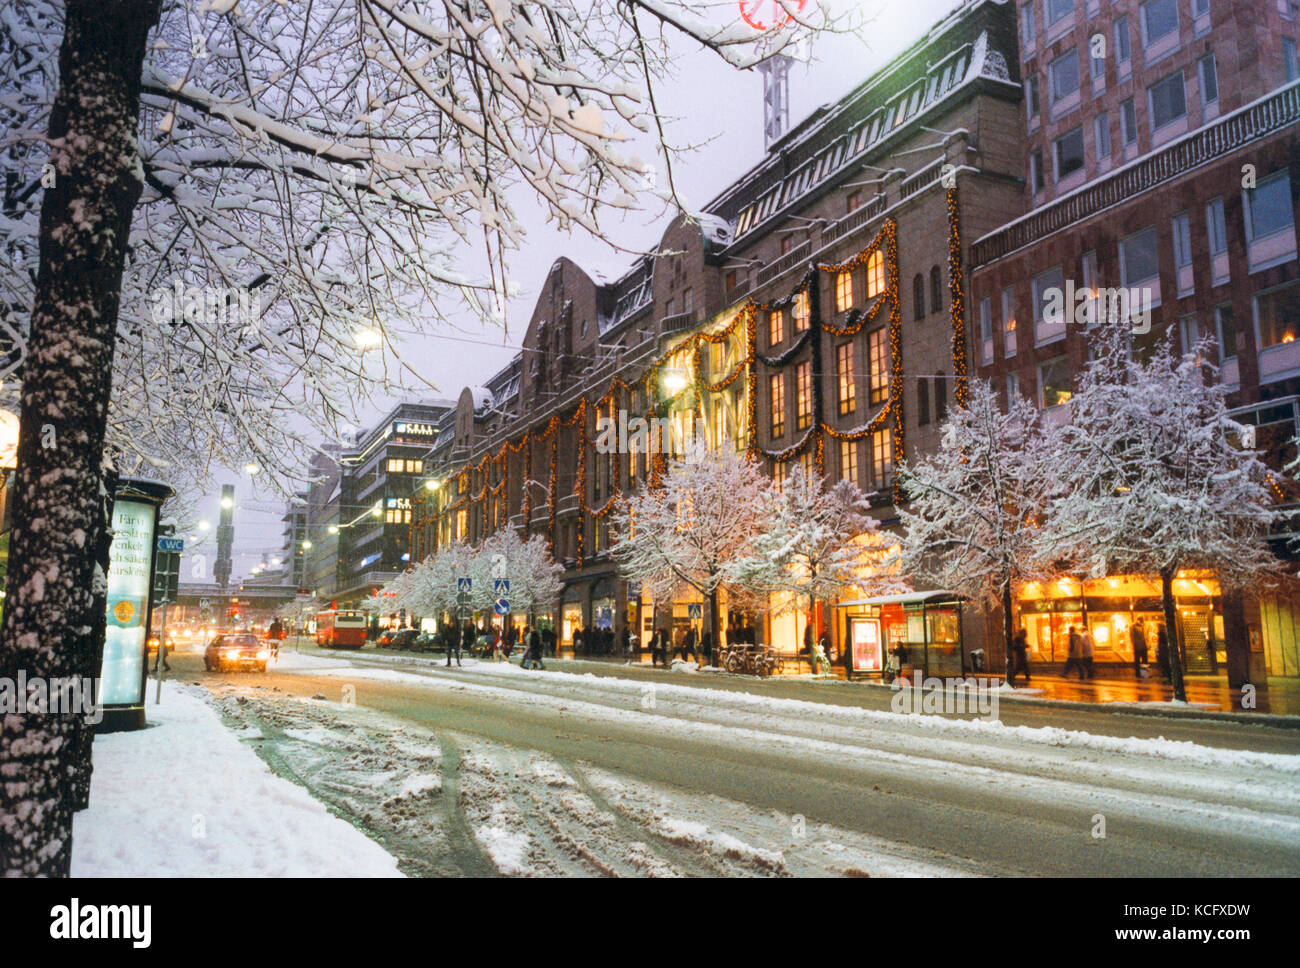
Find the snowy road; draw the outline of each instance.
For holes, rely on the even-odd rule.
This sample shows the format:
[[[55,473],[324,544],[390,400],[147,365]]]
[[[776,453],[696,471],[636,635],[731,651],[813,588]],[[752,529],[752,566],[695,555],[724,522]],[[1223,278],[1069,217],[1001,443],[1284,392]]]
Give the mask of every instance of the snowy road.
[[[1270,735],[1257,751],[1150,738],[1126,739],[1123,718],[1108,717],[1109,734],[901,715],[857,706],[796,700],[716,688],[708,677],[662,674],[659,682],[482,665],[453,670],[391,657],[286,656],[267,676],[202,674],[196,656],[176,656],[179,671],[207,686],[220,710],[276,770],[304,784],[316,797],[385,845],[409,874],[773,875],[863,874],[1294,875],[1300,873],[1300,756],[1274,751],[1280,743]],[[1166,721],[1132,717],[1145,738]]]

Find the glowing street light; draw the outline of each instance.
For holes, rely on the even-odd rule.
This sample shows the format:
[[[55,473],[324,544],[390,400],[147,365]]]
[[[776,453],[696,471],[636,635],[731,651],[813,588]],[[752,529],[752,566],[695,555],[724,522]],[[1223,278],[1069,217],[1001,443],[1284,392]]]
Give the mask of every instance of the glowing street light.
[[[208,531],[211,527],[210,521],[205,520],[201,520],[198,525],[198,529],[203,532]]]
[[[220,506],[224,509],[228,509],[233,508],[234,502],[232,498],[228,497],[223,497],[220,502]]]
[[[328,532],[331,534],[339,534],[339,526],[332,524],[328,526]]]
[[[254,476],[260,472],[260,466],[254,462],[250,462],[245,465],[245,470],[250,476]]]
[[[689,381],[686,372],[679,368],[666,368],[662,377],[662,383],[665,390],[672,394],[676,394],[682,391],[687,385]]]
[[[439,489],[441,485],[440,481],[433,479],[429,479],[424,482],[425,489],[431,491],[435,491]]]
[[[364,349],[380,345],[382,341],[382,334],[376,329],[368,328],[358,330],[355,334],[355,339],[359,347]]]
[[[312,542],[309,540],[304,540],[302,543],[302,547],[305,551],[312,547]]]

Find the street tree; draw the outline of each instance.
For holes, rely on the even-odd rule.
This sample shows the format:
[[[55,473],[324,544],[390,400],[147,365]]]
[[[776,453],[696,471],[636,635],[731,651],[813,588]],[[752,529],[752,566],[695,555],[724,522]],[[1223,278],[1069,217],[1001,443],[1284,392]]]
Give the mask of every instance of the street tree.
[[[179,0],[32,0],[0,17],[0,69],[5,98],[2,306],[11,330],[25,346],[12,537],[0,647],[0,675],[54,678],[94,671],[103,642],[94,616],[111,520],[104,479],[114,469],[200,479],[212,460],[295,474],[309,444],[293,414],[333,424],[350,411],[368,370],[361,347],[393,345],[402,325],[423,331],[450,293],[489,318],[497,318],[511,287],[501,267],[524,236],[510,190],[528,191],[561,226],[601,233],[603,212],[634,207],[650,167],[626,147],[633,131],[664,140],[651,82],[672,72],[673,38],[694,42],[745,68],[795,42],[811,25],[803,15],[760,47],[752,30],[709,23],[682,0],[443,0],[430,6],[405,0],[209,1],[197,9]],[[84,724],[75,716],[8,716],[0,727],[0,873],[67,874],[71,847],[71,790],[84,785],[90,764]],[[464,243],[481,239],[491,268],[475,276],[457,256]]]
[[[1070,403],[1070,421],[1062,430],[1061,493],[1053,498],[1040,538],[1045,555],[1072,559],[1084,573],[1100,576],[1110,569],[1159,577],[1175,700],[1186,701],[1181,638],[1172,582],[1181,569],[1210,569],[1228,589],[1267,577],[1278,565],[1266,542],[1269,529],[1280,518],[1269,491],[1266,468],[1255,450],[1242,446],[1246,428],[1229,417],[1224,387],[1210,361],[1215,358],[1213,343],[1206,340],[1180,355],[1168,332],[1143,355],[1135,353],[1128,330],[1122,324],[1104,323],[1092,334],[1094,359],[1083,372]]]
[[[1044,567],[1040,531],[1059,464],[1056,436],[1043,426],[1039,413],[1025,397],[1010,393],[1005,411],[1000,407],[997,392],[984,380],[971,380],[968,404],[950,407],[937,451],[901,469],[900,481],[907,504],[900,512],[904,529],[898,564],[904,574],[960,593],[983,606],[987,614],[1000,607],[1005,654],[1010,657],[1013,632],[1012,590],[1015,584],[1039,577]]]
[[[820,475],[807,473],[797,464],[782,485],[771,484],[761,509],[763,528],[754,534],[748,547],[731,569],[731,580],[774,603],[776,615],[806,606],[811,629],[818,602],[828,602],[853,587],[865,596],[907,591],[906,585],[886,562],[892,539],[881,535],[865,494],[852,482],[842,479],[827,489]]]
[[[537,533],[524,541],[513,527],[504,527],[486,539],[478,550],[489,609],[494,601],[493,580],[499,576],[510,581],[509,592],[505,594],[512,611],[527,614],[530,627],[535,624],[537,610],[551,610],[556,604],[562,587],[560,577],[564,569],[553,557],[546,537]]]
[[[755,463],[726,445],[712,451],[699,441],[682,456],[671,461],[659,487],[647,487],[633,494],[612,514],[616,537],[611,551],[625,577],[636,582],[658,600],[669,600],[684,592],[695,591],[709,604],[712,639],[718,648],[723,644],[719,603],[720,592],[729,585],[735,586],[734,571],[765,523],[762,510],[768,498],[768,482]]]

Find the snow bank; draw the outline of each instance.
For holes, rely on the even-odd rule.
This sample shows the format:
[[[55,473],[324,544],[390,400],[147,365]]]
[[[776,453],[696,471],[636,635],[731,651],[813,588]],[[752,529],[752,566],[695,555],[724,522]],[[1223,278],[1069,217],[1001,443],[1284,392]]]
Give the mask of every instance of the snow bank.
[[[95,740],[91,806],[74,819],[72,874],[80,877],[303,876],[400,876],[394,859],[370,839],[326,810],[303,789],[275,775],[246,743],[241,742],[200,698],[173,683],[165,683],[163,704],[148,706],[149,729],[101,736]]]

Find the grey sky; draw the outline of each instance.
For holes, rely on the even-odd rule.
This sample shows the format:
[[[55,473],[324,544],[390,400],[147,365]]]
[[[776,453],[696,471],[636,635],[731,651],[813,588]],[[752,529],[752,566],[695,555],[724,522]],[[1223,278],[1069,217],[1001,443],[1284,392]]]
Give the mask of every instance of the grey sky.
[[[668,140],[673,145],[700,145],[677,159],[673,169],[677,190],[689,208],[701,207],[763,157],[762,78],[757,72],[737,72],[709,53],[683,43],[674,79],[661,82],[655,90],[662,112],[675,119],[667,128]],[[508,303],[506,331],[485,329],[465,313],[456,340],[435,336],[408,336],[401,358],[438,389],[423,387],[408,376],[405,381],[414,399],[457,396],[464,385],[486,378],[508,362],[517,349],[534,304],[537,289],[557,255],[564,254],[588,269],[599,269],[614,277],[626,270],[636,258],[582,232],[561,233],[525,192],[517,196],[520,214],[529,232],[523,248],[511,256],[511,275],[522,291]],[[812,47],[812,60],[791,70],[791,121],[796,124],[821,104],[837,99],[957,6],[961,0],[865,0],[865,10],[873,19],[856,35],[823,37]],[[283,507],[268,489],[255,488],[246,472],[215,475],[208,494],[197,502],[197,514],[216,524],[221,483],[237,482],[234,575],[245,576],[253,565],[279,552]],[[621,246],[641,252],[656,246],[671,214],[657,200],[648,209],[608,222],[606,232]],[[358,415],[363,424],[375,421],[397,401],[385,398],[362,406]],[[842,11],[851,0],[832,0],[832,8]],[[470,253],[466,264],[476,268],[480,254]],[[215,549],[211,536],[206,551]],[[642,157],[652,157],[648,145]]]

